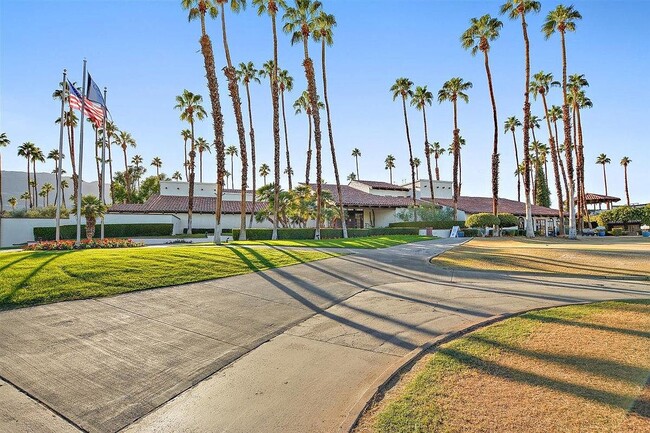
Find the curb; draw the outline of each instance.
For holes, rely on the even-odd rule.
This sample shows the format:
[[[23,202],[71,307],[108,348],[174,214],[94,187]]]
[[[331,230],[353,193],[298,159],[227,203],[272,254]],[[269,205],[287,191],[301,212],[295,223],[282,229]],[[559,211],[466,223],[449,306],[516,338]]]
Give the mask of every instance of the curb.
[[[385,393],[395,385],[397,379],[414,366],[428,351],[441,345],[452,341],[484,327],[500,322],[507,319],[523,315],[531,312],[572,305],[584,305],[596,303],[602,301],[587,301],[582,302],[563,304],[552,306],[538,307],[518,312],[496,315],[479,322],[474,323],[460,330],[441,335],[429,342],[424,344],[413,350],[388,367],[372,384],[349,411],[344,420],[340,425],[338,431],[351,433],[365,413],[376,404],[382,400]]]

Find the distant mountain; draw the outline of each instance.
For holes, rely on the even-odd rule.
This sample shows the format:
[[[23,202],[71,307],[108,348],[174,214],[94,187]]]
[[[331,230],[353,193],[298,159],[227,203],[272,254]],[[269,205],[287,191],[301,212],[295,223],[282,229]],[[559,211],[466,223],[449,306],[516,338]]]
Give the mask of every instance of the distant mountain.
[[[18,201],[16,209],[25,208],[25,200],[20,200],[20,196],[27,191],[27,173],[20,171],[2,171],[2,197],[5,211],[12,209],[8,202],[10,197],[15,197]],[[50,183],[56,187],[56,174],[41,172],[37,172],[36,177],[39,190],[42,185],[46,183]],[[82,195],[86,195],[90,194],[98,196],[98,181],[92,182],[82,182]],[[63,175],[63,179],[68,181],[69,186],[66,190],[66,204],[70,205],[70,198],[73,193],[73,185],[71,177]],[[105,189],[107,200],[110,196],[110,188],[108,182]],[[55,191],[51,191],[49,199],[50,203],[53,204],[55,195]],[[39,196],[39,207],[43,199]]]

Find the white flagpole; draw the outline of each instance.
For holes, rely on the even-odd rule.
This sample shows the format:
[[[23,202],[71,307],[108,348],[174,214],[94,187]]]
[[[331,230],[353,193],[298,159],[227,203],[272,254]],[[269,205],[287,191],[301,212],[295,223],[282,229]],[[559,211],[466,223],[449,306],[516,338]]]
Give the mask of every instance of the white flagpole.
[[[64,106],[66,97],[67,79],[67,70],[64,68],[63,73],[62,87],[61,104],[60,126],[59,145],[59,158],[57,162],[57,191],[56,198],[57,196],[56,211],[56,229],[55,238],[57,242],[60,240],[60,219],[62,196],[62,190],[61,186],[62,180],[63,145],[64,135],[65,111]]]
[[[105,171],[106,142],[106,125],[107,105],[106,101],[107,95],[107,89],[105,86],[104,89],[103,125],[102,151],[101,156],[102,163],[101,170],[101,187],[100,194],[101,200],[104,205],[106,204],[105,193]],[[102,214],[101,221],[101,239],[104,240],[104,217]]]
[[[83,77],[82,81],[83,85],[82,90],[82,101],[80,123],[80,139],[79,143],[78,174],[78,190],[76,199],[77,203],[77,209],[76,216],[77,220],[76,243],[77,247],[81,242],[81,204],[82,200],[83,164],[83,135],[85,115],[86,87],[87,78],[86,75],[86,58],[83,61]]]

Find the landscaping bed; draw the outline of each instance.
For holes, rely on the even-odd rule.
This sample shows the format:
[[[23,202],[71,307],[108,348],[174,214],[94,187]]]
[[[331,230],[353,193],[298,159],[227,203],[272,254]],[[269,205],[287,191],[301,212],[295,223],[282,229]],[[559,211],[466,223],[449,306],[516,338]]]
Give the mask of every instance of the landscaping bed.
[[[341,239],[326,239],[316,240],[312,239],[298,240],[254,241],[256,240],[246,241],[233,241],[228,244],[241,245],[259,245],[289,247],[307,247],[330,248],[372,249],[381,248],[434,239],[432,237],[413,235],[392,235],[388,236],[377,236]]]

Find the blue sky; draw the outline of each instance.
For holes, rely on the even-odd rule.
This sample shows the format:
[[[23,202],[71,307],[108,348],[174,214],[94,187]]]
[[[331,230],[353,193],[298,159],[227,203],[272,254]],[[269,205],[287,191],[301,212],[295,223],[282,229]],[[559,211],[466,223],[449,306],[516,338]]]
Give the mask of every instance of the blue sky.
[[[30,140],[47,152],[58,146],[58,128],[54,123],[61,107],[50,97],[60,80],[63,67],[67,68],[72,79],[81,83],[82,58],[87,58],[89,71],[100,86],[109,87],[108,104],[117,126],[132,133],[138,149],[129,149],[130,155],[138,153],[148,162],[156,155],[163,159],[163,171],[169,175],[182,168],[182,146],[180,130],[188,126],[179,120],[174,99],[185,88],[205,96],[205,108],[210,109],[198,40],[199,22],[188,23],[179,1],[130,0],[60,1],[2,0],[0,8],[0,128],[13,141],[10,148],[3,150],[3,169],[24,169],[24,159],[16,157],[16,146]],[[459,125],[467,143],[463,155],[463,195],[490,196],[491,111],[483,61],[460,48],[459,38],[471,18],[487,13],[497,15],[501,1],[349,0],[326,0],[323,8],[337,17],[335,44],[327,53],[330,100],[341,175],[343,179],[355,169],[351,149],[361,149],[360,177],[389,180],[383,161],[389,152],[397,158],[396,181],[409,179],[408,156],[400,102],[393,102],[388,90],[396,78],[404,76],[436,93],[446,80],[457,75],[475,84],[469,93],[470,103],[459,106]],[[574,1],[583,18],[567,40],[569,73],[584,73],[591,84],[587,91],[595,106],[583,113],[587,191],[603,192],[602,168],[594,164],[596,156],[604,151],[613,161],[607,168],[610,194],[624,197],[621,157],[627,156],[634,160],[629,169],[632,202],[650,202],[647,168],[650,164],[646,127],[650,90],[646,76],[650,66],[648,50],[650,1]],[[523,43],[520,24],[503,18],[504,24],[500,39],[494,42],[490,53],[500,124],[511,114],[522,118],[523,92]],[[272,56],[270,18],[257,16],[251,6],[242,15],[226,14],[233,62],[253,61],[258,67]],[[295,79],[294,91],[287,96],[289,135],[294,173],[303,182],[307,134],[307,117],[294,115],[291,104],[306,86],[302,64],[302,46],[290,46],[289,37],[280,33],[279,62]],[[539,30],[548,11],[555,7],[558,1],[542,1],[542,12],[529,18],[532,71],[553,72],[558,80],[561,72],[560,41],[556,36],[547,41]],[[272,164],[272,137],[270,91],[265,81],[252,87],[258,162]],[[430,140],[449,145],[452,137],[452,105],[435,103],[427,110]],[[501,197],[517,198],[512,136],[500,134]],[[225,90],[225,77],[219,73],[227,145],[237,143],[231,102]],[[420,112],[408,109],[415,154],[424,162],[422,119]],[[218,69],[225,64],[218,20],[208,22],[208,30],[212,38]],[[206,155],[204,180],[215,180],[214,156]],[[91,152],[86,150],[84,180],[95,179]],[[197,134],[213,141],[209,120],[197,125]],[[451,157],[441,158],[441,177],[451,178]],[[334,182],[329,155],[324,158],[324,180]],[[320,78],[320,45],[309,45]],[[560,106],[561,93],[553,89],[549,101]],[[542,115],[541,101],[533,101],[533,114]],[[538,133],[539,141],[548,141],[543,127]]]

